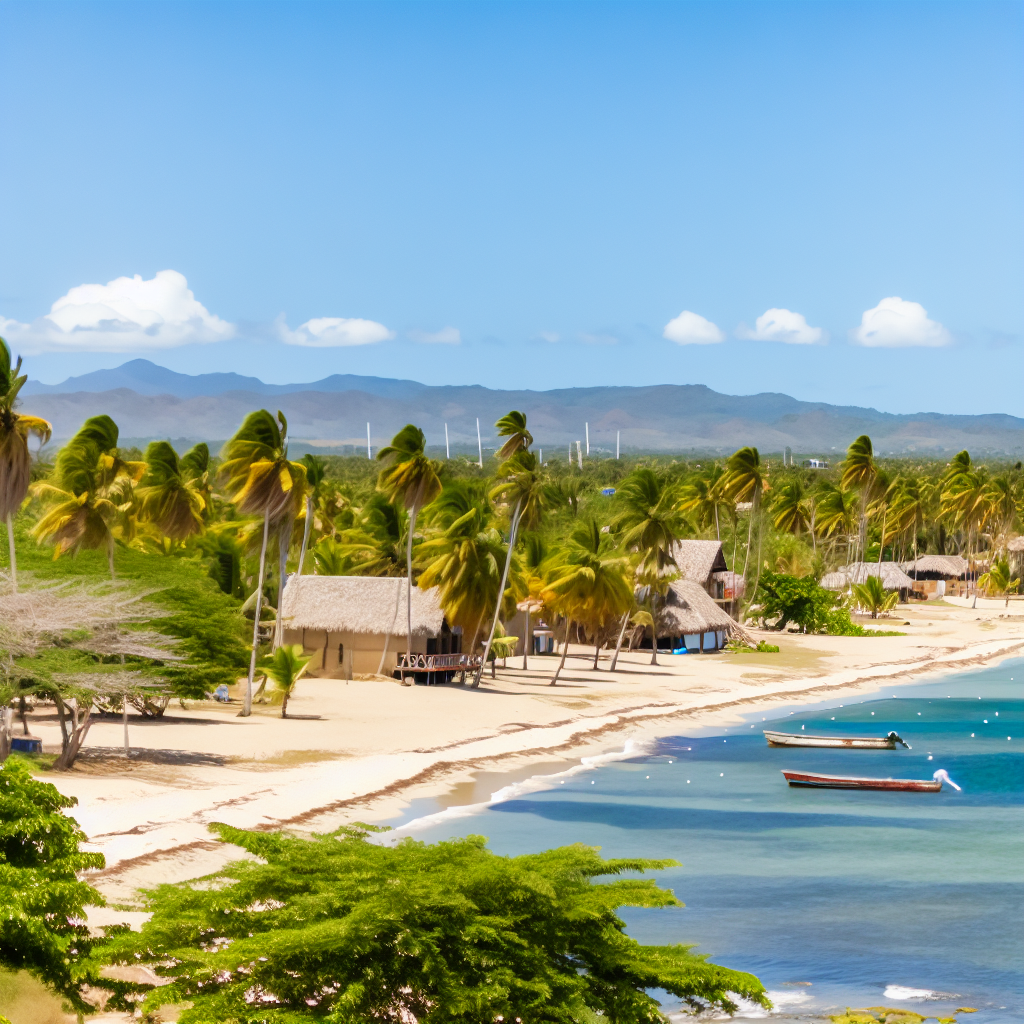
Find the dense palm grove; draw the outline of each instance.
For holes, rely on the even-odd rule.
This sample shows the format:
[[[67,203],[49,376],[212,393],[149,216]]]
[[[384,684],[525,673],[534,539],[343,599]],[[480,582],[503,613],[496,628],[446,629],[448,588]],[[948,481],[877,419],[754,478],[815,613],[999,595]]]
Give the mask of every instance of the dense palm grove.
[[[156,676],[177,696],[200,696],[248,671],[250,681],[283,637],[277,610],[290,573],[407,577],[408,586],[437,587],[449,622],[462,629],[465,649],[499,657],[513,646],[502,627],[520,608],[555,625],[560,634],[599,647],[620,644],[625,633],[657,632],[659,600],[678,573],[671,554],[674,540],[691,537],[720,539],[731,568],[744,578],[742,616],[783,629],[792,618],[781,595],[798,591],[822,607],[796,622],[801,628],[834,632],[856,631],[848,612],[853,605],[877,613],[892,599],[870,580],[844,597],[814,596],[822,573],[855,561],[902,561],[926,553],[961,553],[978,567],[982,589],[1001,594],[1018,586],[1006,558],[1007,542],[1021,531],[1024,482],[1020,463],[975,462],[965,450],[949,460],[878,459],[867,436],[856,437],[839,466],[807,470],[745,446],[726,459],[651,457],[539,460],[525,416],[513,410],[495,425],[503,446],[486,460],[429,458],[422,431],[409,424],[373,459],[289,454],[286,419],[262,409],[250,414],[216,456],[202,443],[180,454],[166,441],[153,442],[144,450],[120,448],[116,422],[107,415],[93,417],[52,457],[30,453],[29,439],[49,440],[49,424],[16,410],[23,380],[5,345],[0,352],[0,505],[9,538],[10,601],[17,601],[17,550],[32,563],[33,584],[21,601],[38,592],[40,581],[79,578],[100,595],[99,559],[109,580],[134,579],[153,591],[155,634],[142,654],[112,640],[103,651],[65,642],[57,658],[43,638],[20,635],[8,625],[4,650],[9,700],[26,687],[56,696],[55,675],[79,680],[90,662],[109,661],[142,674],[101,706],[119,706],[127,698],[145,712],[159,706],[144,690]],[[52,607],[69,598],[63,590],[46,599]],[[122,627],[139,619],[122,610]]]

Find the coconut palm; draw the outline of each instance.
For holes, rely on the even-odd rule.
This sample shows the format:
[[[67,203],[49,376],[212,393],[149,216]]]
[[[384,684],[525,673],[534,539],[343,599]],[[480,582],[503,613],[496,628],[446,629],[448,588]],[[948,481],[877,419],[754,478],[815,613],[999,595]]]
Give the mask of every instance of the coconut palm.
[[[761,469],[758,448],[748,446],[737,450],[728,460],[723,485],[723,490],[734,504],[750,502],[751,508],[748,529],[747,551],[745,557],[743,575],[746,579],[752,543],[753,527],[759,511],[761,499],[766,487],[766,483]],[[751,599],[757,588],[756,584]],[[760,574],[759,564],[758,579]]]
[[[682,488],[679,504],[680,511],[692,514],[697,527],[702,530],[708,530],[713,523],[717,540],[721,540],[720,512],[730,509],[722,491],[727,469],[720,465],[716,465],[692,479]]]
[[[343,574],[393,577],[405,575],[407,571],[405,552],[409,517],[403,508],[392,503],[381,493],[372,495],[354,517],[353,525],[340,531],[336,539],[338,543],[334,557],[343,557],[351,567]]]
[[[598,640],[601,633],[610,622],[615,621],[630,608],[633,599],[628,558],[614,547],[611,535],[602,533],[597,523],[592,520],[578,524],[568,542],[551,560],[544,592],[545,603],[566,619],[566,637],[561,659],[550,685],[556,685],[566,657],[572,625],[580,624]],[[593,668],[597,669],[600,645],[597,641]]]
[[[376,458],[384,463],[378,479],[378,488],[395,504],[401,502],[409,513],[406,560],[407,564],[407,651],[412,652],[411,597],[413,574],[412,546],[418,512],[437,497],[441,490],[437,464],[425,456],[425,437],[421,428],[408,424],[393,437],[391,444],[380,449]]]
[[[43,419],[14,412],[20,390],[27,379],[27,375],[19,375],[22,362],[20,356],[15,365],[11,366],[11,353],[4,339],[0,337],[0,518],[6,525],[9,553],[12,589],[17,590],[16,559],[13,518],[27,495],[31,476],[31,458],[28,445],[29,435],[35,435],[43,445],[50,439],[51,424]]]
[[[117,450],[118,427],[108,415],[90,417],[58,454],[51,477],[32,486],[32,490],[48,507],[32,531],[39,543],[53,543],[56,558],[65,553],[75,554],[82,549],[106,548],[112,579],[114,575],[114,531],[119,513],[125,509],[125,494],[121,487],[139,480],[145,472],[146,463],[123,460]]]
[[[593,489],[593,483],[577,473],[572,473],[568,476],[545,485],[543,499],[545,507],[551,509],[567,508],[571,518],[575,519],[579,514],[581,501],[585,494]]]
[[[824,539],[832,539],[833,543],[842,536],[846,549],[846,557],[849,562],[851,539],[857,528],[857,511],[858,497],[855,491],[845,489],[839,485],[826,480],[819,484],[815,509],[815,524],[818,534]]]
[[[543,509],[543,484],[537,459],[528,449],[533,439],[528,429],[525,415],[514,410],[495,423],[499,435],[508,438],[496,455],[503,462],[498,471],[498,482],[491,492],[492,499],[501,498],[512,507],[507,554],[498,593],[504,593],[510,564],[521,519],[525,519],[525,524],[529,529],[539,526]],[[501,603],[497,603],[485,648],[483,660],[477,675],[478,680],[487,660],[498,623]]]
[[[321,458],[311,454],[306,454],[301,460],[306,469],[307,486],[303,532],[297,571],[298,575],[302,576],[304,561],[308,544],[313,517],[314,505],[320,497],[320,489],[324,481],[326,470],[326,462]]]
[[[186,480],[177,454],[167,441],[155,441],[148,445],[145,458],[146,470],[136,494],[141,504],[140,519],[151,524],[164,535],[175,541],[183,541],[203,530],[206,504],[199,487],[191,480]]]
[[[806,532],[811,532],[811,516],[812,502],[801,478],[795,475],[788,478],[773,490],[770,503],[770,513],[772,517],[772,524],[776,530],[798,536]]]
[[[219,474],[225,491],[242,513],[259,515],[263,522],[252,647],[242,716],[251,715],[253,681],[259,644],[259,628],[266,569],[266,557],[271,523],[277,525],[294,515],[296,497],[304,494],[305,468],[301,463],[289,461],[287,454],[287,421],[279,410],[276,419],[266,410],[259,410],[249,414],[237,432],[225,445]]]
[[[543,581],[542,568],[549,555],[548,545],[539,533],[525,534],[525,543],[521,561],[526,592],[526,596],[517,603],[517,609],[525,614],[525,623],[523,657],[523,669],[528,670],[528,657],[531,634],[530,629],[531,614],[542,612],[544,607],[543,594]]]
[[[919,478],[915,476],[900,476],[894,483],[889,508],[892,530],[903,538],[902,545],[906,551],[906,538],[909,534],[912,541],[913,559],[917,561],[918,534],[924,523],[927,496],[926,491]]]
[[[431,535],[420,546],[419,558],[425,566],[418,581],[421,588],[438,587],[440,602],[450,625],[462,627],[464,636],[471,637],[466,653],[473,655],[478,638],[500,599],[502,611],[509,615],[514,613],[516,591],[521,595],[525,591],[515,556],[510,567],[511,591],[500,591],[502,569],[507,557],[507,549],[495,524],[494,512],[482,483],[477,481],[453,480],[446,485],[430,510]],[[476,676],[473,685],[480,683]]]
[[[1011,579],[1011,571],[1007,560],[997,559],[993,563],[988,572],[980,576],[978,580],[978,588],[986,591],[990,590],[997,594],[1002,594],[1006,596],[1005,606],[1008,606],[1009,597],[1010,593],[1017,590],[1020,586],[1020,578]]]
[[[202,499],[204,504],[203,515],[204,523],[209,519],[212,504],[211,497],[210,462],[210,454],[207,444],[200,442],[187,451],[179,460],[180,473],[183,481]]]
[[[848,447],[841,478],[841,486],[845,489],[856,489],[860,496],[860,513],[859,546],[862,559],[866,548],[867,507],[872,494],[877,474],[877,467],[874,460],[872,443],[869,435],[860,435]]]
[[[870,612],[872,620],[876,618],[880,612],[887,612],[897,605],[899,597],[898,591],[887,592],[880,577],[871,575],[863,583],[854,585],[852,591],[855,602],[861,608]]]
[[[264,675],[273,681],[282,694],[281,718],[287,718],[287,706],[296,684],[308,667],[311,658],[303,655],[303,648],[301,644],[279,646],[270,657],[263,659],[260,664],[260,669]]]
[[[639,572],[662,572],[676,565],[671,546],[689,531],[689,524],[684,513],[679,509],[679,496],[669,480],[648,468],[639,468],[629,475],[617,490],[616,499],[619,509],[610,525],[610,532],[616,535],[624,551],[636,553]]]

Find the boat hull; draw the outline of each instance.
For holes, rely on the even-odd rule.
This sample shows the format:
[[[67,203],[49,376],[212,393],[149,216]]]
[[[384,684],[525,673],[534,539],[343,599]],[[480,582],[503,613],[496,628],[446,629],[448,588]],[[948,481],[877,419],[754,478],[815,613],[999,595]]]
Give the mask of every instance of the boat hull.
[[[778,747],[846,748],[851,749],[896,749],[897,738],[881,737],[838,737],[791,734],[765,730],[764,734],[769,746]]]
[[[939,792],[942,787],[941,781],[926,780],[882,779],[827,775],[783,770],[783,774],[790,786],[797,787],[867,790],[926,792]]]

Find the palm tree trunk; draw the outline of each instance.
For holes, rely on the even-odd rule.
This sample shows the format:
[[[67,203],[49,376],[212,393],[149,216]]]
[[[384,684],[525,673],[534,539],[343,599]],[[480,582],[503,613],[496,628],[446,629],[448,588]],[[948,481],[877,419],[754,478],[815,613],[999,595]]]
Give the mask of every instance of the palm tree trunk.
[[[716,539],[721,542],[720,526],[719,517],[719,512],[717,500],[714,505],[714,510],[716,530]]]
[[[747,577],[747,571],[752,540],[754,509],[752,502],[748,523],[748,533],[747,548],[745,556],[743,575],[745,580]]]
[[[523,671],[528,670],[528,652],[530,644],[530,612],[528,607],[525,614],[526,618],[525,623],[524,652],[523,657]]]
[[[418,506],[414,503],[410,510],[409,525],[407,543],[407,654],[412,655],[411,595],[412,587],[412,553],[413,537],[418,510]]]
[[[297,570],[297,575],[301,576],[303,572],[303,566],[309,538],[313,513],[312,495],[307,495],[306,502],[306,516],[303,533],[303,536]]]
[[[513,550],[515,542],[521,505],[521,498],[516,504],[511,523],[509,542],[504,566],[496,602],[495,610],[488,638],[485,647],[482,661],[477,676],[478,683],[491,648],[500,613],[502,598],[506,584]]]
[[[601,644],[596,642],[595,647],[595,652],[593,670],[596,671],[598,670],[599,653],[601,648]]]
[[[108,532],[107,541],[107,546],[108,562],[111,579],[115,580],[114,555],[114,539],[113,534]]]
[[[617,662],[629,617],[629,611],[624,614],[614,654],[609,669],[610,672],[615,670]]]
[[[290,694],[290,690],[285,690],[283,694],[282,703],[281,718],[287,718],[287,707]]]
[[[555,686],[564,665],[569,645],[569,635],[572,623],[570,619],[566,619],[566,635],[562,653],[559,664],[553,677],[549,684],[551,686]]]
[[[884,510],[881,531],[880,551],[879,553],[878,564],[880,565],[883,559],[886,520],[887,510]]]
[[[9,513],[6,518],[6,526],[8,538],[9,556],[9,562],[11,578],[12,592],[17,594],[17,582],[16,559],[13,520],[13,516]]]
[[[253,636],[250,663],[241,718],[251,716],[252,698],[252,691],[259,641],[259,628],[262,606],[263,588],[265,579],[266,555],[269,533],[269,516],[265,513],[256,599]]]
[[[396,596],[395,609],[390,627],[385,635],[385,641],[380,661],[378,666],[377,675],[382,674],[387,654],[390,638],[396,622],[400,603],[401,589],[400,584],[396,589]]]
[[[658,641],[656,627],[652,627],[652,658],[650,664],[653,666],[658,664],[657,659],[658,645]]]
[[[287,584],[287,562],[293,519],[287,518],[282,522],[279,532],[278,542],[279,548],[279,561],[278,568],[279,582],[273,646],[274,651],[283,644],[283,634],[284,630],[282,613],[283,609],[284,591]]]
[[[128,703],[127,694],[124,693],[122,703],[122,716],[124,744],[124,754],[126,758],[130,758],[129,728],[128,725]]]

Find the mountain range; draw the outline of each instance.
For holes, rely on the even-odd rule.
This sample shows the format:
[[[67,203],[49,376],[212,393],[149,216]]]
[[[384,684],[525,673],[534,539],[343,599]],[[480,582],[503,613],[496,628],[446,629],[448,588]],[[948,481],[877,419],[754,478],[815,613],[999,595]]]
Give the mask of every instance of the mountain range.
[[[1024,419],[1005,414],[965,415],[933,412],[891,414],[872,409],[801,401],[777,392],[731,397],[701,385],[660,384],[644,387],[602,387],[507,391],[474,386],[431,386],[408,380],[337,374],[312,383],[274,384],[233,373],[181,374],[140,358],[113,369],[99,370],[51,386],[29,380],[22,391],[26,410],[51,420],[57,441],[71,436],[86,417],[106,412],[119,424],[123,444],[154,439],[219,442],[230,436],[248,412],[263,405],[285,413],[295,448],[365,450],[368,421],[374,447],[384,443],[407,421],[423,427],[430,446],[444,448],[446,423],[453,451],[477,450],[476,417],[486,447],[495,446],[493,422],[513,407],[526,413],[538,447],[556,450],[585,439],[588,423],[591,450],[614,452],[618,433],[623,451],[724,452],[749,443],[771,453],[789,447],[798,454],[840,454],[857,434],[869,433],[879,454],[921,453],[939,455],[966,448],[976,454],[1024,456]]]

